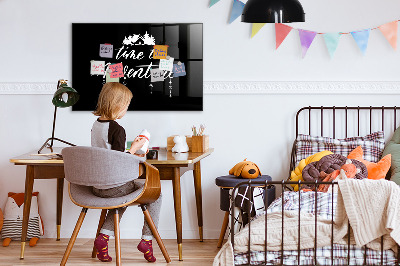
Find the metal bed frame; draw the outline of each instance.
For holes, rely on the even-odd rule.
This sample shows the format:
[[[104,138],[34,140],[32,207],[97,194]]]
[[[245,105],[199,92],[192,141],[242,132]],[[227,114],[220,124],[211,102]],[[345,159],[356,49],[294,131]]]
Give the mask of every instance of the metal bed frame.
[[[373,106],[365,107],[338,107],[334,106],[330,107],[310,107],[302,107],[296,114],[296,139],[299,134],[299,128],[300,114],[304,111],[308,111],[308,134],[311,135],[312,127],[312,114],[313,109],[319,111],[320,119],[320,136],[324,136],[324,110],[330,110],[332,120],[333,138],[336,138],[336,123],[338,119],[336,119],[337,112],[344,112],[344,121],[340,122],[344,123],[345,137],[348,137],[349,113],[356,112],[357,118],[357,135],[360,136],[360,112],[369,112],[369,130],[372,134],[373,116],[376,112],[381,112],[381,130],[385,131],[385,114],[388,111],[393,112],[393,130],[396,129],[397,112],[400,108],[396,107],[371,107]],[[266,198],[268,198],[268,187],[272,185],[281,186],[282,190],[282,195],[287,190],[291,190],[289,185],[295,184],[300,186],[302,184],[311,185],[315,185],[315,192],[317,191],[319,185],[330,184],[333,190],[338,183],[336,181],[328,182],[321,182],[317,181],[313,182],[291,181],[254,181],[250,180],[236,185],[231,194],[235,195],[236,190],[240,187],[247,186],[263,188],[265,192]],[[267,201],[265,201],[265,238],[264,261],[258,265],[272,265],[267,263],[267,234],[268,230],[267,207]],[[231,207],[231,224],[230,241],[234,249],[234,219],[235,215],[234,200],[232,196]],[[315,231],[313,264],[307,265],[318,265],[316,252],[317,244],[317,215],[315,215]],[[334,193],[332,193],[332,219],[331,224],[332,231],[331,244],[331,256],[332,266],[334,261],[333,238],[333,230],[334,218],[333,214],[334,208],[333,204]],[[247,251],[247,265],[251,265],[251,251],[250,247],[251,239],[251,220],[250,218],[248,223],[249,231],[249,239]],[[280,265],[284,265],[283,262],[284,258],[283,254],[284,248],[284,219],[282,215],[282,236],[280,254]],[[296,156],[295,152],[296,140],[293,145],[291,156],[289,177],[291,171],[296,168],[295,161]],[[347,265],[350,265],[350,226],[349,224],[347,238]],[[300,263],[300,256],[301,252],[300,245],[301,240],[300,233],[300,229],[298,234],[297,265],[305,265]],[[383,235],[381,238],[381,250],[380,265],[384,265],[383,256]],[[398,251],[395,265],[400,265],[400,246],[397,245]],[[366,246],[363,246],[364,252],[364,261],[363,265],[367,265],[367,261]],[[315,213],[317,213],[317,203],[318,201],[317,194],[315,193]],[[299,216],[298,225],[300,228],[300,203],[298,212]],[[284,197],[282,197],[282,212],[284,212]],[[250,188],[250,198],[252,198],[253,191]],[[301,202],[301,193],[299,189],[299,202]]]

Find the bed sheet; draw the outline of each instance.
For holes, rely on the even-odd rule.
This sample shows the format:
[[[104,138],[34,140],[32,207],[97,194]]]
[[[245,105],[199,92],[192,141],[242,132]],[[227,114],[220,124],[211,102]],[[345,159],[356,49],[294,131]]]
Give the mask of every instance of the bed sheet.
[[[333,261],[332,263],[331,246],[324,247],[316,249],[317,261],[317,265],[324,265],[328,266],[335,265],[347,265],[348,249],[347,245],[333,244]],[[349,265],[382,265],[381,262],[381,252],[369,249],[360,248],[354,245],[350,245],[350,258]],[[300,251],[300,265],[314,265],[314,249],[306,249]],[[298,256],[297,251],[284,251],[283,258],[283,265],[298,265]],[[281,251],[269,251],[267,254],[267,261],[266,265],[281,265]],[[265,252],[250,252],[250,265],[264,265]],[[383,252],[383,265],[396,265],[396,258],[394,252],[391,250],[387,250]],[[235,254],[235,265],[248,265],[248,253],[243,253],[241,254]],[[364,263],[364,255],[366,252],[365,264]]]
[[[282,202],[284,211],[292,210],[297,211],[300,207],[300,211],[315,214],[323,218],[331,220],[336,211],[336,204],[337,194],[333,193],[313,192],[314,191],[302,192],[287,191],[280,197],[270,204],[267,210],[267,214],[282,211]],[[343,265],[347,265],[348,252],[348,245],[333,244],[333,254],[334,260],[332,264],[332,250],[331,246],[327,246],[316,249],[317,259],[317,265]],[[367,248],[350,245],[350,265],[364,265],[364,261],[368,265],[381,265],[381,252]],[[314,249],[304,249],[300,251],[300,265],[314,265]],[[297,250],[285,250],[283,254],[283,261],[284,265],[298,265],[298,257]],[[281,265],[281,251],[267,251],[267,265]],[[250,253],[251,265],[264,264],[265,256],[265,252],[254,251]],[[396,256],[392,250],[385,250],[383,253],[383,265],[396,265]],[[248,264],[248,253],[235,254],[235,265],[244,265]],[[253,221],[265,213],[265,212],[253,218]]]

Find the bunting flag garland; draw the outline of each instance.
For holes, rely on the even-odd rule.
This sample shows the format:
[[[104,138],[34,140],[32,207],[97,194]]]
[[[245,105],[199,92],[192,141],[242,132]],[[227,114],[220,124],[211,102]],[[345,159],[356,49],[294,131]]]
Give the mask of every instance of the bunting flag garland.
[[[352,35],[357,44],[361,51],[364,56],[367,48],[370,33],[370,29],[364,29],[366,30],[359,31],[355,31],[351,32]]]
[[[253,38],[266,23],[252,23],[252,33],[251,38]]]
[[[362,54],[365,55],[368,45],[370,33],[373,30],[380,30],[395,51],[397,48],[398,20],[396,20],[391,22],[375,27],[358,31],[329,33],[317,32],[296,28],[280,23],[275,23],[276,45],[277,50],[292,30],[298,30],[302,49],[302,58],[304,58],[306,54],[317,34],[322,35],[330,57],[333,58],[338,46],[341,36],[344,35],[351,34]],[[231,24],[241,16],[245,6],[244,0],[232,0],[232,9],[229,18],[229,24]],[[264,27],[266,23],[252,23],[252,28],[251,39]],[[211,7],[221,0],[210,0],[209,7]]]
[[[300,40],[302,48],[302,58],[304,58],[315,37],[317,33],[318,32],[309,31],[300,29],[298,30],[299,32]]]
[[[327,34],[323,34],[324,39],[329,53],[332,59],[337,48],[339,41],[340,38],[342,34],[340,33],[325,33]]]
[[[210,0],[209,8],[210,7],[211,7],[215,4],[221,0]]]
[[[276,41],[276,49],[278,49],[278,48],[290,32],[292,29],[293,28],[284,24],[279,23],[275,23]]]
[[[234,0],[233,3],[231,14],[230,18],[229,23],[231,23],[235,20],[240,16],[241,16],[243,10],[245,5],[244,3],[238,0]]]
[[[397,48],[397,39],[398,25],[398,21],[392,21],[394,22],[387,23],[378,27],[380,31],[381,31],[388,41],[395,51]]]

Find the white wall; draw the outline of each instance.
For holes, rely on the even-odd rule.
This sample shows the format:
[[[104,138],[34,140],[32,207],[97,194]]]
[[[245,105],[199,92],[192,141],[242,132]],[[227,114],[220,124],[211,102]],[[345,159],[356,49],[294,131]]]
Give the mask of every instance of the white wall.
[[[204,22],[204,81],[399,81],[399,52],[394,52],[379,31],[372,31],[367,54],[363,57],[349,34],[343,37],[334,59],[330,59],[321,36],[317,37],[305,59],[302,59],[297,30],[291,33],[278,51],[274,51],[275,41],[273,25],[266,25],[256,37],[250,40],[251,26],[237,21],[231,25],[227,24],[231,0],[222,0],[209,10],[207,0],[151,0],[141,1],[123,0],[119,1],[89,0],[50,1],[0,0],[0,83],[37,82],[55,82],[60,78],[71,78],[71,22]],[[304,94],[288,94],[226,95],[204,94],[204,112],[130,112],[120,122],[127,130],[128,139],[132,139],[141,129],[146,128],[152,133],[153,146],[165,146],[167,136],[178,133],[189,134],[192,124],[206,123],[211,145],[216,151],[202,162],[203,205],[205,238],[218,238],[223,215],[219,208],[219,191],[214,182],[215,177],[226,174],[235,163],[245,158],[257,162],[263,174],[270,174],[276,181],[284,178],[288,170],[290,147],[294,137],[294,116],[299,107],[311,105],[398,105],[399,95],[361,95],[348,94],[339,95],[332,91],[332,95]],[[9,158],[37,149],[51,133],[52,114],[51,95],[8,95],[2,94],[0,100],[0,207],[4,206],[8,191],[22,192],[24,188],[25,167],[12,165],[8,162]],[[320,32],[357,30],[375,26],[398,19],[399,1],[383,1],[361,0],[328,2],[312,0],[302,0],[308,22],[292,26]],[[69,109],[59,109],[56,136],[79,145],[90,145],[90,126],[95,118],[88,112],[73,112]],[[46,227],[46,237],[55,238],[56,180],[37,180],[33,189],[40,192],[40,211]],[[197,238],[197,221],[192,176],[187,172],[182,178],[183,237],[188,238]],[[164,198],[159,229],[163,238],[176,238],[171,183],[163,180],[162,187]],[[142,220],[139,208],[130,208],[121,223],[123,238],[139,238]],[[70,237],[80,209],[71,203],[65,189],[64,194],[62,237]],[[93,237],[97,224],[99,212],[90,210],[79,237]]]

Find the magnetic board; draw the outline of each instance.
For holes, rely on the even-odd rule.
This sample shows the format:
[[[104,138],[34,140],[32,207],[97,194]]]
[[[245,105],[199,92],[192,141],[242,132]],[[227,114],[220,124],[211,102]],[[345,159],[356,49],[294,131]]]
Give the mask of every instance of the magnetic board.
[[[73,111],[91,111],[95,110],[99,93],[105,82],[119,82],[127,86],[133,92],[133,98],[128,110],[139,111],[202,111],[203,107],[203,23],[181,23],[173,24],[151,23],[72,23],[72,87],[77,90],[80,95],[80,99],[73,107]]]

